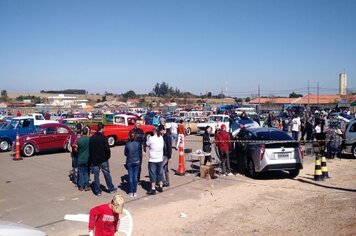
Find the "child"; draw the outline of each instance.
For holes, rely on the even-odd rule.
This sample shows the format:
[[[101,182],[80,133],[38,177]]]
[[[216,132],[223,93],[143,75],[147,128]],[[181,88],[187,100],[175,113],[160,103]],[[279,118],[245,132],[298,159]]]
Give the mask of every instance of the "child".
[[[121,214],[124,206],[125,201],[121,195],[117,194],[112,199],[111,203],[107,204],[100,205],[95,207],[90,210],[88,227],[90,235],[98,236],[106,236],[110,235],[111,236],[116,235],[119,218],[119,214]]]

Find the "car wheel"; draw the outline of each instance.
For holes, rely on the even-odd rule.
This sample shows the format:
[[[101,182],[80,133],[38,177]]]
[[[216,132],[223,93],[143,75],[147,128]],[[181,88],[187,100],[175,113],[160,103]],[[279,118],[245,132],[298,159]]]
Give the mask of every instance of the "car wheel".
[[[355,157],[356,159],[356,145],[353,145],[351,152],[354,159]]]
[[[35,149],[33,145],[31,144],[27,144],[23,147],[22,152],[23,156],[26,157],[30,157],[34,155],[35,151]]]
[[[108,143],[110,147],[114,147],[116,142],[115,137],[111,136],[109,137],[108,138]]]
[[[4,140],[0,140],[0,150],[3,151],[8,151],[10,147],[10,144],[7,140],[3,139]]]
[[[187,136],[191,135],[191,129],[189,128],[186,129],[186,134]]]
[[[250,159],[249,157],[247,165],[247,170],[248,176],[252,178],[256,178],[256,175],[254,163],[251,157]]]
[[[294,178],[298,176],[300,171],[299,169],[294,169],[296,170],[290,170],[289,173],[289,177],[293,179]]]

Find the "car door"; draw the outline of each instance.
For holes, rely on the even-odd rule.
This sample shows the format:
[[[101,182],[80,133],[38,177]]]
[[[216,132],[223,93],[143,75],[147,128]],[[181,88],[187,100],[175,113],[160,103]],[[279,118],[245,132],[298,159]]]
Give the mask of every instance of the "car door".
[[[57,127],[56,128],[56,143],[54,148],[59,149],[60,149],[64,148],[68,139],[68,137],[70,134],[70,130],[64,127],[59,126]]]

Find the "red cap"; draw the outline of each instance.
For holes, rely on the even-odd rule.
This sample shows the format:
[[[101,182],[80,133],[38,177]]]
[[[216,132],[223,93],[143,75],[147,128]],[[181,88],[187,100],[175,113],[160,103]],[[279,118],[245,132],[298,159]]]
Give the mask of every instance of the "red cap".
[[[224,125],[223,123],[221,126],[221,129],[225,129],[226,127],[225,123]]]

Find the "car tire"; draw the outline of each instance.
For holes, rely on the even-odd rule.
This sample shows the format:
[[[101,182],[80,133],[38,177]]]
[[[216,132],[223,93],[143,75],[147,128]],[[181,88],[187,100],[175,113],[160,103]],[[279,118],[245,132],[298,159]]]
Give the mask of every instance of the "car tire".
[[[356,144],[355,144],[352,146],[351,153],[354,159],[355,157],[356,159]]]
[[[288,171],[289,172],[289,176],[292,180],[293,179],[299,175],[300,169],[297,169]]]
[[[3,152],[8,151],[10,148],[10,143],[9,141],[5,139],[1,139],[0,142],[0,150]]]
[[[114,136],[109,136],[108,139],[108,143],[110,147],[114,147],[116,142],[116,140]]]
[[[187,128],[186,131],[185,131],[187,136],[191,135],[191,129],[189,128]]]
[[[249,176],[247,177],[256,178],[256,175],[254,163],[252,159],[253,158],[249,158],[247,161],[247,172],[246,172],[248,175]]]
[[[35,153],[35,147],[31,144],[29,143],[25,145],[22,150],[22,155],[25,157],[30,157],[34,155]]]

